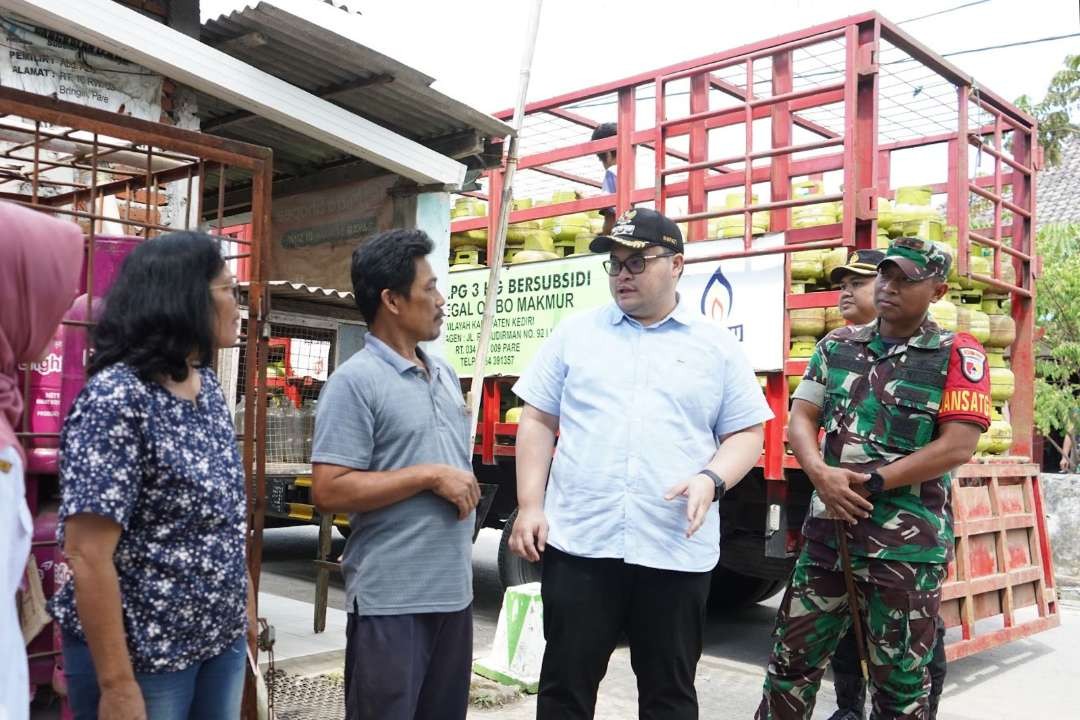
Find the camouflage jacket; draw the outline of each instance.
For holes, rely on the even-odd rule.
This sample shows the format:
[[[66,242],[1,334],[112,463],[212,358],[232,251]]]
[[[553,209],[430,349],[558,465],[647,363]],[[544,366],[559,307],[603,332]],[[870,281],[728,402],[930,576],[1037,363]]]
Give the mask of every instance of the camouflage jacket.
[[[825,429],[822,451],[826,464],[867,472],[907,456],[931,442],[941,422],[960,420],[988,428],[990,409],[989,374],[983,347],[970,335],[944,331],[928,318],[916,334],[903,343],[888,346],[879,334],[877,323],[839,328],[819,342],[794,397],[821,406],[821,426]],[[954,551],[949,474],[940,478],[887,491],[873,497],[874,512],[849,530],[851,554],[873,558],[911,562],[946,563]],[[824,547],[811,548],[821,561],[831,563],[835,556],[836,522],[825,517],[824,506],[815,494],[802,531],[807,539]]]

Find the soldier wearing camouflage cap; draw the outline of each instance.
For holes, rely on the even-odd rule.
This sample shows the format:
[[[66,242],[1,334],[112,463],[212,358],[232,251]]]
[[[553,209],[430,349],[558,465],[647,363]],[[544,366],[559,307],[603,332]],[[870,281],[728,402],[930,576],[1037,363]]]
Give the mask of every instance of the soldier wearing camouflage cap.
[[[953,549],[950,472],[971,458],[981,433],[989,426],[989,376],[984,348],[970,335],[942,330],[928,314],[929,305],[946,294],[950,256],[935,244],[916,238],[900,238],[892,244],[879,266],[875,287],[876,322],[834,330],[818,344],[794,397],[788,430],[791,448],[816,489],[803,529],[805,542],[780,609],[758,720],[810,719],[823,672],[840,639],[852,624],[839,548],[841,536],[849,549],[868,651],[874,718],[881,720],[919,720],[928,716],[929,666],[936,641],[935,619],[940,608],[941,586]],[[819,429],[826,431],[819,450]]]
[[[877,315],[874,303],[874,281],[877,275],[878,266],[885,256],[884,251],[873,249],[861,249],[853,252],[845,265],[835,268],[830,272],[829,279],[833,286],[840,290],[838,308],[844,320],[851,324],[865,324],[873,321]]]

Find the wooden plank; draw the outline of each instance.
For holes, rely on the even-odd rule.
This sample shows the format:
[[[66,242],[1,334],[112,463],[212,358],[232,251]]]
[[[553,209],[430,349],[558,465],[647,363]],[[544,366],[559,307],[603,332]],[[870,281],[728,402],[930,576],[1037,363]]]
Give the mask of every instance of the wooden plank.
[[[984,478],[992,476],[1003,477],[1026,477],[1039,472],[1038,465],[1027,463],[1016,463],[970,462],[958,467],[954,474],[955,478]]]
[[[109,0],[83,0],[77,4],[62,0],[5,0],[5,7],[33,21],[72,36],[246,110],[261,115],[288,128],[422,184],[461,185],[465,175],[465,166],[286,82]]]
[[[993,532],[1002,524],[1007,529],[1029,528],[1035,526],[1035,517],[1030,514],[1006,516],[1002,519],[992,518],[984,518],[976,520],[956,521],[954,525],[954,532],[957,537],[964,536],[975,536]]]
[[[1056,614],[1051,616],[1037,619],[1018,624],[1010,628],[1003,628],[996,631],[981,634],[974,638],[961,640],[947,645],[946,652],[947,661],[951,662],[983,651],[1051,629],[1060,625],[1060,616]]]
[[[1010,570],[1008,547],[1005,528],[1002,522],[1002,509],[999,482],[998,477],[991,477],[989,487],[989,491],[992,510],[998,525],[996,532],[994,532],[997,555],[998,569],[1006,571]],[[1012,584],[1006,583],[1001,603],[1005,626],[1010,627],[1014,625],[1014,610]]]
[[[331,568],[327,566],[335,564],[328,561],[331,549],[333,514],[323,512],[320,516],[320,526],[317,558],[315,562],[316,570],[316,585],[314,615],[313,624],[315,633],[319,633],[325,630],[328,599],[329,577]]]
[[[1050,606],[1046,589],[1048,584],[1053,584],[1053,578],[1047,578],[1044,570],[1042,578],[1036,585],[1036,597],[1040,616],[1047,616],[1050,612]],[[1042,555],[1042,544],[1037,536],[1040,528],[1045,527],[1036,523],[1029,535],[1032,560],[1035,565],[1041,568],[1045,568]],[[1035,501],[1036,483],[1034,476],[1029,476],[1024,479],[1023,490],[1026,507],[1035,512],[1038,505]]]

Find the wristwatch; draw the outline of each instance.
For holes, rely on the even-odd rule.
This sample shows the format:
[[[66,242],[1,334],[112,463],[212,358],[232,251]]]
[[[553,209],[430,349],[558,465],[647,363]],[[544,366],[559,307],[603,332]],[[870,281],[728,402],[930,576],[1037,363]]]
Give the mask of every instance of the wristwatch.
[[[872,471],[869,475],[869,478],[865,484],[866,489],[868,490],[870,494],[877,494],[883,491],[885,480],[883,476],[876,471]]]
[[[723,497],[726,492],[726,485],[723,479],[716,473],[708,469],[703,469],[698,473],[713,480],[715,487],[713,502],[719,501]]]

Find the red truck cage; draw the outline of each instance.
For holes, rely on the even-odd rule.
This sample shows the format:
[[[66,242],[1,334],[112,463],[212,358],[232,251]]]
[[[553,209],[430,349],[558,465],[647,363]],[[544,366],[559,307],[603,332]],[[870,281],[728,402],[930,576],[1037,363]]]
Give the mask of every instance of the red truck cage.
[[[614,207],[618,213],[637,205],[659,208],[686,227],[689,242],[706,240],[710,218],[742,217],[742,248],[694,261],[783,253],[789,271],[792,252],[814,249],[876,247],[881,201],[895,197],[894,175],[917,172],[939,201],[944,197],[945,221],[957,231],[956,265],[960,276],[1006,294],[1017,334],[1010,353],[1016,388],[1008,408],[1014,438],[1008,456],[963,465],[954,481],[957,551],[944,592],[943,615],[948,626],[962,629],[950,634],[949,657],[961,657],[1060,624],[1037,466],[1033,461],[1034,295],[1038,264],[1034,246],[1035,184],[1041,157],[1035,119],[983,86],[877,13],[865,13],[527,105],[515,189],[517,196],[539,197],[556,188],[575,187],[580,198],[511,212],[511,223]],[[768,423],[760,466],[767,508],[788,506],[789,479],[799,474],[798,464],[785,448],[790,375],[801,375],[807,362],[789,359],[786,349],[783,372],[768,373],[765,392],[777,419]],[[500,421],[500,404],[510,378],[486,380],[476,450],[480,470],[512,455],[516,425]],[[486,228],[490,248],[502,190],[502,171],[493,171],[472,195],[488,201],[488,216],[452,221],[452,233]],[[785,272],[786,310],[835,307],[836,291],[791,293],[790,272]],[[764,538],[764,562],[794,553],[798,518]],[[838,223],[793,228],[792,210],[839,202]],[[603,193],[596,153],[617,150],[617,193]],[[754,214],[767,213],[770,233],[783,233],[783,245],[764,247],[755,240]],[[836,190],[811,196],[794,196],[791,183],[800,179],[821,181]],[[709,197],[722,190],[742,191],[741,206],[716,209]],[[617,135],[595,141],[588,139],[601,120],[617,120]],[[992,257],[976,265],[968,253],[989,247]],[[502,495],[514,494],[512,476]],[[791,337],[785,312],[784,338]]]

